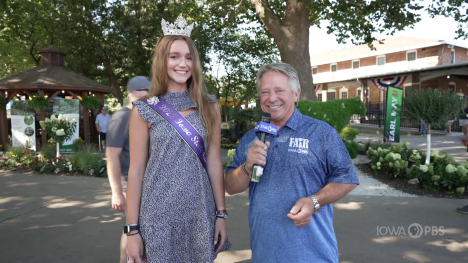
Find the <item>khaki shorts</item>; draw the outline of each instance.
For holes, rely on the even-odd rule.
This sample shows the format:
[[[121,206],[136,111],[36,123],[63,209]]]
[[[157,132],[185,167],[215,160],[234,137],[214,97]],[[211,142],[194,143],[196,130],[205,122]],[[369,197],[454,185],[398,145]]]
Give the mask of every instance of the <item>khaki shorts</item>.
[[[468,119],[459,119],[459,125],[461,126],[468,125]]]

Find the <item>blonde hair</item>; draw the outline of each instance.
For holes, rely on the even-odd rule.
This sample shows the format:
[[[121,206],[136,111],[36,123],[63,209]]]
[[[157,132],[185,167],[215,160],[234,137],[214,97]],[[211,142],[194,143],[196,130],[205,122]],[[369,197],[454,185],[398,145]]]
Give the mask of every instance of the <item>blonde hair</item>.
[[[207,140],[206,144],[209,145],[209,143],[213,137],[213,125],[216,120],[215,103],[207,96],[202,77],[201,68],[198,52],[194,43],[189,37],[178,35],[168,35],[159,39],[156,45],[153,58],[151,73],[151,86],[148,95],[141,99],[145,99],[151,97],[164,95],[168,89],[168,74],[167,63],[172,43],[177,40],[183,40],[188,44],[192,59],[192,72],[191,76],[187,81],[187,87],[192,101],[198,109],[201,121],[206,130]]]

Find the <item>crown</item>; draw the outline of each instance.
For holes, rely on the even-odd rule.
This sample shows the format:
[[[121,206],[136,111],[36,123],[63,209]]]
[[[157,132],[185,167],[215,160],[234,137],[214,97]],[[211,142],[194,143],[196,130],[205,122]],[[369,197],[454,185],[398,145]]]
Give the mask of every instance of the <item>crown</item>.
[[[169,35],[183,35],[189,37],[190,37],[192,29],[193,29],[193,24],[188,25],[185,19],[180,16],[176,19],[176,20],[174,24],[170,24],[170,23],[163,19],[162,20],[162,28],[164,35],[164,36]]]

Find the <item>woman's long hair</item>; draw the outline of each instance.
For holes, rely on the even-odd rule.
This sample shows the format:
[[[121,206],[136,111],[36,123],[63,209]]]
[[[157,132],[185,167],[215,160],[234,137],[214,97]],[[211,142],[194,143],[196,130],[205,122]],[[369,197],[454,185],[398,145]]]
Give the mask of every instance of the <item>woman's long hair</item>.
[[[198,108],[201,120],[206,130],[207,140],[206,144],[209,145],[213,134],[213,125],[216,119],[216,115],[213,101],[207,97],[203,82],[199,57],[198,52],[194,43],[189,37],[178,35],[169,35],[161,38],[157,42],[153,58],[151,73],[152,73],[151,86],[147,98],[154,96],[160,96],[166,93],[168,89],[168,75],[167,62],[169,58],[170,49],[173,42],[177,40],[184,40],[188,45],[192,59],[191,77],[187,81],[187,86],[191,99],[197,108]]]

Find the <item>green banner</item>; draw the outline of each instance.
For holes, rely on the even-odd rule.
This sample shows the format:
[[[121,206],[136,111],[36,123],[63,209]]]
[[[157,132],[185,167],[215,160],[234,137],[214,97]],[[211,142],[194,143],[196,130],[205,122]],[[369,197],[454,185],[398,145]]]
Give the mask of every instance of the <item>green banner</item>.
[[[403,89],[398,88],[394,87],[387,87],[387,98],[386,115],[386,119],[384,133],[384,140],[392,142],[400,142],[400,112],[402,101]]]

